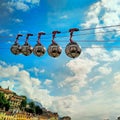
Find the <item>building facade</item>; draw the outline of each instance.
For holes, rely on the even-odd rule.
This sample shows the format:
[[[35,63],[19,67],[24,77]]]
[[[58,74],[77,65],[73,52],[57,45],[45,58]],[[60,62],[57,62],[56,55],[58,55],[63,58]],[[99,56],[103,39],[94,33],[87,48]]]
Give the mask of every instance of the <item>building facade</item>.
[[[16,107],[16,109],[20,107],[22,100],[26,99],[25,98],[17,95],[17,94],[10,90],[9,91],[9,87],[6,89],[5,89],[1,87],[0,86],[0,91],[2,94],[3,92],[6,99],[7,100],[10,102],[10,109],[15,109]]]
[[[6,112],[2,113],[1,111],[0,116],[0,120],[38,120],[38,118],[36,119],[33,117],[25,113],[20,113],[12,114],[8,112],[7,114],[7,112],[5,113]]]

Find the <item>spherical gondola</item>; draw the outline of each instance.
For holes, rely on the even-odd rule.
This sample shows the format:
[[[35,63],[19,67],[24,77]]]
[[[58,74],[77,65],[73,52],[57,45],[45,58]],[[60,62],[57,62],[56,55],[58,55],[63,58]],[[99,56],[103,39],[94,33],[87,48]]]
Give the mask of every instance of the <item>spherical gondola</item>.
[[[41,44],[36,44],[33,49],[34,56],[35,55],[39,57],[44,55],[46,51],[46,48]]]
[[[21,53],[26,56],[30,55],[31,54],[33,50],[32,46],[31,46],[27,43],[25,43],[21,48]]]
[[[21,52],[21,48],[19,44],[18,43],[14,43],[16,44],[13,44],[11,48],[10,47],[11,52],[15,55],[19,55]]]
[[[60,55],[62,51],[61,47],[56,43],[52,43],[48,48],[48,52],[49,56],[56,58],[56,57],[60,56]]]
[[[67,56],[71,58],[75,58],[79,56],[81,53],[81,49],[77,43],[75,42],[72,42],[68,43],[65,49],[65,52]]]

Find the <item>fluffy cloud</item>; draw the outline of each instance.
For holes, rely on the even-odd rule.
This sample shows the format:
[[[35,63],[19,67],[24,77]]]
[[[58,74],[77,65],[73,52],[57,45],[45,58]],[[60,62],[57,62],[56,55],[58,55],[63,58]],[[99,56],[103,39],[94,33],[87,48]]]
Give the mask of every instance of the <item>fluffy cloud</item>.
[[[1,65],[0,67],[0,76],[3,78],[10,77],[11,78],[17,75],[17,74],[19,70],[20,69],[16,66],[9,66],[5,68],[4,69]],[[11,70],[12,70],[12,71],[11,72]]]
[[[28,71],[24,70],[24,66],[20,64],[16,65],[10,65],[2,61],[0,61],[0,85],[4,87],[5,88],[9,86],[11,88],[9,89],[16,90],[14,91],[21,95],[25,95],[30,98],[37,101],[41,101],[42,104],[47,107],[50,105],[52,97],[49,95],[49,91],[46,89],[42,89],[41,82],[38,78],[33,78],[35,77],[30,76],[30,73]],[[34,94],[35,93],[37,94]]]
[[[87,11],[87,15],[86,22],[81,24],[83,25],[81,26],[87,27],[91,27],[91,25],[95,25],[99,23],[99,18],[98,17],[101,10],[101,6],[100,2],[98,2],[96,3],[90,7],[91,8]]]
[[[0,81],[0,83],[1,87],[5,88],[9,87],[9,88],[13,89],[14,87],[15,82],[10,80],[6,80],[8,81]]]
[[[40,2],[40,0],[23,0],[21,1],[27,2],[33,4],[39,4]]]
[[[80,96],[76,98],[79,99],[79,103],[73,105],[76,112],[75,114],[72,110],[73,113],[71,114],[74,119],[75,120],[83,119],[84,120],[94,120],[109,119],[116,119],[116,118],[119,114],[118,109],[120,108],[118,95],[120,90],[119,88],[120,80],[120,75],[119,71],[114,74],[115,71],[118,71],[118,69],[120,58],[119,50],[108,50],[103,46],[96,45],[92,45],[92,47],[84,50],[82,55],[78,58],[74,60],[68,61],[67,66],[69,69],[73,74],[73,75],[66,78],[60,85],[67,88],[70,87],[74,92],[74,89],[77,93],[79,91]],[[82,24],[82,26],[87,28],[92,27],[99,27],[111,25],[119,24],[120,16],[120,1],[118,0],[101,0],[92,5],[86,13],[87,17],[86,18],[85,23]],[[99,40],[104,40],[105,32],[109,30],[114,30],[115,32],[108,35],[108,36],[110,40],[112,35],[118,36],[119,34],[116,27],[108,29],[97,29],[94,31],[96,34],[96,39]],[[83,87],[87,87],[88,91],[86,90],[81,92],[78,90]],[[103,32],[102,34],[98,34],[98,32]],[[98,82],[97,85],[91,83],[95,83]],[[82,80],[84,81],[82,85]]]
[[[48,79],[46,79],[44,83],[44,84],[49,86],[50,85],[51,85],[53,81]]]
[[[111,0],[112,1],[106,0],[102,0],[96,3],[91,6],[87,13],[87,21],[83,24],[82,25],[86,27],[89,27],[93,25],[99,25],[101,21],[102,21],[104,25],[110,25],[119,24],[119,19],[120,11],[119,4],[120,6],[120,1],[118,0],[113,0],[115,1]],[[91,21],[93,22],[90,22]]]
[[[97,75],[97,76],[92,77],[89,81],[94,83],[102,78],[102,76],[101,75]]]
[[[119,93],[120,89],[120,85],[119,87],[120,83],[120,72],[118,72],[114,74],[114,78],[113,89],[117,92]]]
[[[91,72],[92,68],[96,66],[98,64],[97,62],[86,58],[82,59],[83,58],[77,58],[77,59],[69,61],[66,65],[72,72],[74,74],[73,76],[69,76],[62,82],[60,84],[63,88],[63,86],[67,86],[69,85],[72,89],[73,92],[79,92],[80,88],[84,87],[87,83],[86,78],[87,78],[87,74]]]
[[[18,1],[19,2],[9,3],[11,6],[12,8],[12,6],[16,8],[18,10],[26,11],[29,10],[29,6],[26,4],[22,2]]]
[[[31,7],[35,7],[33,6],[39,5],[40,1],[41,0],[19,0],[15,1],[17,0],[11,0],[13,1],[8,1],[7,3],[3,2],[2,5],[3,6],[7,6],[7,8],[9,12],[13,12],[14,10],[14,9],[23,11],[24,12],[28,11]]]
[[[93,92],[89,90],[85,92],[85,94],[78,97],[75,96],[77,95],[71,95],[58,97],[54,97],[54,99],[52,103],[52,108],[54,111],[58,111],[60,114],[61,115],[68,115],[68,114],[75,120],[79,120],[80,118],[84,120],[94,120],[98,119],[99,120],[107,118],[111,118],[115,119],[119,114],[118,110],[120,107],[118,104],[119,102],[120,104],[119,99],[110,99],[109,100],[108,95],[112,94],[110,92],[106,92],[102,90],[98,92],[99,91]],[[116,103],[113,102],[116,101]],[[111,103],[111,107],[110,105]]]
[[[111,52],[105,49],[105,47],[97,45],[92,45],[91,48],[87,48],[84,52],[84,56],[87,56],[85,57],[89,56],[92,60],[99,61],[108,62],[106,63],[112,62],[116,62],[120,60],[120,57],[119,50],[115,50],[111,51]]]
[[[115,116],[118,116],[118,111],[114,109],[116,109],[120,108],[119,104],[118,106],[119,101],[114,91],[119,91],[119,83],[120,73],[118,73],[114,74],[114,78],[112,78],[113,76],[114,71],[113,70],[113,66],[115,67],[119,61],[120,59],[119,50],[112,50],[110,51],[105,49],[104,47],[93,45],[92,48],[87,48],[79,58],[75,59],[69,61],[66,65],[72,73],[71,77],[70,74],[65,79],[65,80],[60,83],[61,87],[66,88],[66,91],[69,87],[71,90],[70,94],[73,94],[74,91],[80,95],[74,96],[77,98],[76,103],[75,103],[69,107],[68,111],[66,110],[72,117],[75,120],[79,120],[79,118],[86,120],[93,120],[98,119],[111,118],[115,119]],[[63,113],[67,113],[64,111],[65,108],[60,106],[66,106],[61,103],[60,105],[59,100],[55,102],[56,106],[59,106],[59,110],[62,111],[63,109]],[[111,104],[115,107],[111,108],[108,104]],[[61,99],[59,99],[64,101],[63,103],[65,104],[64,97]],[[94,84],[96,84],[97,81],[98,82],[100,86]],[[83,86],[85,90],[83,92],[82,90]],[[112,81],[114,81],[113,85],[111,85]],[[96,88],[96,85],[99,89],[94,89]],[[114,101],[118,101],[116,103],[112,102]],[[113,97],[111,101],[110,98]]]
[[[66,65],[66,67],[71,71],[69,72],[73,74],[72,75],[70,74],[64,79],[66,80],[61,81],[59,84],[61,88],[70,88],[71,91],[76,93],[80,91],[82,88],[86,87],[89,82],[95,83],[100,80],[102,85],[104,81],[104,77],[108,75],[113,72],[112,70],[112,66],[120,60],[120,57],[119,50],[110,50],[112,51],[107,50],[103,47],[95,45],[92,45],[92,48],[89,48],[85,49],[79,58],[72,60],[69,61]]]
[[[55,97],[54,101],[53,99],[53,103],[52,110],[53,108],[55,112],[56,111],[57,113],[57,111],[62,115],[72,114],[74,112],[73,108],[74,104],[75,103],[73,102],[78,103],[78,98],[76,96],[72,95],[67,95],[69,96]]]
[[[17,23],[22,23],[24,21],[21,19],[17,18],[12,20]]]
[[[8,33],[10,31],[7,29],[0,29],[0,34],[4,33]]]
[[[42,84],[52,84],[51,80],[47,80],[44,82],[41,81],[37,78],[32,77],[28,71],[24,70],[24,66],[20,64],[16,65],[9,65],[6,63],[2,61],[0,61],[0,74],[1,78],[0,83],[3,87],[8,87],[8,84],[9,85],[11,89],[15,90],[18,94],[23,94],[34,100],[42,103],[42,105],[51,110],[55,112],[58,112],[61,116],[65,115],[69,115],[75,120],[79,120],[79,118],[83,119],[84,120],[94,120],[98,119],[99,120],[107,117],[108,118],[112,116],[118,116],[118,112],[117,112],[120,108],[119,104],[118,104],[120,100],[119,99],[114,96],[116,96],[115,94],[111,94],[111,88],[109,89],[103,88],[103,87],[99,90],[95,91],[91,89],[93,88],[87,87],[87,90],[84,91],[83,95],[80,91],[78,94],[74,94],[63,96],[51,96],[49,90],[43,88]],[[107,50],[102,49],[104,52],[100,54],[98,50],[94,56],[90,52],[88,55],[87,49],[84,53],[81,58],[73,59],[75,60],[71,60],[65,65],[73,72],[73,76],[69,77],[66,78],[62,83],[64,88],[67,88],[67,84],[69,87],[70,85],[72,90],[77,92],[83,87],[87,84],[88,76],[97,65],[99,65],[101,61],[108,62],[103,59],[105,58],[99,60],[98,58],[97,57],[102,55],[103,54],[107,60],[112,54],[116,59],[113,60],[119,60],[119,57],[117,56],[119,52],[117,51],[113,51],[109,52],[108,58],[106,58],[106,54],[108,54]],[[119,73],[114,74],[114,83],[112,87],[114,88],[118,88],[119,80]],[[99,76],[95,78],[97,79],[96,80],[100,78]],[[87,56],[88,58],[91,54],[91,56],[88,60]],[[108,67],[110,64],[105,65]],[[110,62],[116,64],[114,62],[110,61]],[[95,56],[97,59],[94,59]],[[92,47],[91,49],[88,49],[91,51]]]
[[[85,27],[90,27],[92,26],[99,27],[112,25],[116,25],[120,23],[119,21],[120,19],[120,6],[119,8],[120,4],[120,1],[118,0],[110,0],[112,1],[106,0],[101,0],[101,1],[94,3],[89,9],[86,13],[87,17],[86,18],[86,22],[81,24],[81,25]],[[95,31],[96,35],[96,39],[99,40],[103,40],[103,37],[107,34],[103,33],[108,30],[115,30],[118,36],[120,33],[116,31],[118,29],[115,27],[112,28],[102,29],[96,29]],[[101,34],[97,33],[99,32],[104,32]],[[109,37],[111,36],[109,33]]]
[[[40,69],[36,67],[34,67],[30,69],[27,71],[34,72],[37,77],[38,75],[45,72],[45,69]]]
[[[100,67],[99,67],[98,71],[103,74],[107,75],[111,73],[112,72],[112,68],[108,67],[105,65]]]

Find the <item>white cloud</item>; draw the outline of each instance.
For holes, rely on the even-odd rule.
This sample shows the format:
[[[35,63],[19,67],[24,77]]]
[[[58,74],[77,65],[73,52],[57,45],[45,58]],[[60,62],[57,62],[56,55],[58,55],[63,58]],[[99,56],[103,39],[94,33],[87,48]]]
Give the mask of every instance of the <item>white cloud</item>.
[[[64,15],[59,18],[61,19],[67,19],[69,17],[66,15]]]
[[[88,48],[85,50],[85,54],[89,55],[93,60],[97,60],[98,62],[98,60],[103,61],[111,61],[110,57],[109,59],[109,54],[106,53],[108,52],[103,46],[93,45],[92,44],[92,48]]]
[[[81,24],[81,26],[86,27],[87,27],[87,28],[92,26],[99,27],[113,25],[118,25],[120,22],[119,23],[120,17],[120,1],[118,0],[101,0],[98,2],[93,4],[89,9],[86,14],[87,18],[86,16],[86,22]],[[120,35],[120,33],[116,31],[117,28],[115,26],[114,28],[110,28],[95,30],[96,35],[96,39],[99,40],[103,40],[103,36],[107,35],[104,33],[100,34],[96,32],[104,32],[108,30],[115,30],[116,32],[117,35]]]
[[[1,81],[0,83],[1,87],[6,88],[10,87],[8,88],[12,89],[14,88],[14,83],[15,85],[14,81],[9,80],[7,81]]]
[[[112,68],[108,67],[105,65],[104,65],[98,68],[98,70],[99,72],[105,75],[107,75],[111,73],[112,72]]]
[[[17,33],[22,34],[27,34],[29,32],[25,30],[22,30]]]
[[[40,100],[42,104],[46,107],[48,107],[50,105],[52,97],[49,95],[49,91],[46,89],[42,89],[41,86],[41,81],[37,78],[31,77],[29,73],[25,69],[24,71],[24,66],[20,64],[14,65],[9,65],[6,63],[2,61],[0,61],[1,65],[0,63],[0,85],[4,87],[4,88],[8,88],[6,87],[10,86],[10,89],[15,90],[18,94],[25,95],[29,98],[34,99],[32,100],[37,100],[39,102]]]
[[[48,79],[46,79],[44,83],[44,84],[48,86],[52,84],[53,81]]]
[[[119,61],[120,59],[120,57],[119,50],[116,50],[112,51],[112,57],[110,57],[114,60],[112,61]]]
[[[74,95],[67,95],[69,96],[55,97],[54,99],[51,107],[52,107],[53,110],[59,113],[61,113],[59,114],[63,116],[64,115],[70,115],[74,113],[75,113],[74,108],[73,110],[74,104],[75,102],[77,105],[78,101],[78,98]]]
[[[24,12],[28,11],[29,9],[37,5],[38,6],[40,2],[40,0],[19,0],[15,1],[17,0],[14,0],[10,1],[6,3],[2,3],[2,6],[7,6],[7,8],[10,13],[14,11],[16,8],[16,10],[20,10]]]
[[[40,2],[40,0],[23,0],[21,1],[27,2],[33,4],[39,4]]]
[[[49,91],[47,89],[43,89],[42,84],[41,85],[42,81],[41,81],[37,78],[32,77],[28,71],[24,70],[24,66],[20,64],[16,65],[9,65],[6,63],[2,61],[0,61],[0,77],[1,75],[0,85],[6,88],[10,85],[10,89],[14,89],[18,94],[22,94],[34,100],[43,103],[41,104],[50,110],[51,110],[60,114],[60,116],[67,115],[71,116],[73,120],[79,120],[79,118],[83,119],[84,120],[95,120],[100,117],[105,117],[106,115],[109,117],[114,114],[115,117],[118,113],[117,111],[120,109],[119,103],[120,99],[115,98],[117,97],[111,97],[116,95],[112,94],[111,93],[111,88],[107,90],[103,88],[99,90],[91,90],[89,87],[88,89],[84,91],[84,94],[78,93],[79,94],[74,94],[63,96],[51,96]],[[97,66],[97,62],[88,59],[84,59],[78,58],[79,59],[71,60],[67,65],[72,72],[74,72],[74,76],[78,79],[76,80],[80,82],[80,77],[84,77],[86,81],[87,77],[87,74],[90,73],[93,68]],[[119,79],[119,73],[116,73],[114,79],[115,79],[115,83],[112,88],[116,88],[119,87],[119,82],[117,82]],[[78,91],[78,88],[75,87],[80,85],[78,83],[72,86],[71,82],[73,82],[71,81],[67,83],[69,87],[70,84],[71,86],[74,90]],[[52,83],[51,80],[46,80],[43,84],[45,83],[50,84]],[[71,80],[75,80],[73,76]],[[67,84],[63,87],[65,88]],[[2,71],[3,72],[5,73],[3,75]],[[12,73],[10,72],[15,71]]]
[[[95,76],[89,80],[89,81],[94,83],[103,77],[99,75],[98,75],[96,76]]]
[[[27,71],[34,72],[37,77],[38,75],[45,72],[45,69],[40,69],[36,67],[34,67],[30,69]]]
[[[39,79],[35,78],[33,78],[31,77],[32,84],[35,86],[39,86],[38,87],[40,86],[41,82]]]
[[[24,21],[21,19],[17,18],[12,20],[17,23],[22,23]]]
[[[21,10],[25,11],[29,10],[29,6],[26,4],[22,2],[17,2],[12,6],[15,6],[17,10]]]
[[[1,65],[0,67],[0,77],[4,78],[9,77],[7,78],[11,77],[9,78],[16,76],[19,70],[20,69],[16,66],[10,66],[3,68]]]
[[[100,29],[95,29],[95,34],[98,41],[103,41],[104,40],[103,36],[105,35],[105,30],[102,28]],[[101,25],[96,25],[96,28],[102,27]]]
[[[120,60],[120,57],[119,50],[115,50],[111,51],[111,52],[105,49],[105,47],[97,45],[92,45],[92,47],[91,48],[87,48],[84,52],[84,56],[87,56],[85,57],[90,56],[91,59],[97,61],[109,62],[107,63],[111,62],[115,62],[116,60],[116,62]]]
[[[10,31],[7,29],[0,29],[0,34],[4,33],[8,33]]]
[[[24,68],[24,65],[22,64],[17,64],[17,66],[20,70],[20,68]]]
[[[114,78],[113,89],[117,92],[119,93],[120,89],[120,72],[118,72],[114,74]]]
[[[0,65],[5,66],[7,65],[5,62],[0,60]]]
[[[45,69],[43,69],[39,71],[41,72],[39,73],[44,73],[45,71]]]
[[[80,91],[80,87],[77,85],[73,85],[72,84],[71,89],[73,93],[78,93]],[[85,82],[84,84],[86,84]]]
[[[8,8],[7,6],[8,11],[11,13],[15,12],[14,11],[14,9],[13,8],[9,6]],[[5,3],[5,5],[6,5],[6,4]]]
[[[20,10],[24,12],[28,10],[29,10],[29,6],[25,3],[19,0],[16,2],[15,1],[9,2],[6,4],[4,5],[8,5],[8,8],[12,9],[16,8],[14,9]]]
[[[93,92],[89,90],[82,96],[76,97],[76,95],[71,95],[59,97],[55,97],[52,104],[52,109],[54,109],[54,111],[59,111],[57,112],[61,114],[59,115],[69,115],[75,120],[79,120],[80,118],[84,120],[97,120],[95,119],[102,120],[99,118],[105,118],[106,116],[110,118],[111,116],[115,118],[119,112],[117,111],[120,107],[118,104],[119,102],[120,104],[119,99],[115,100],[116,99],[109,99],[107,96],[107,94],[111,94],[104,91],[94,92]],[[118,103],[113,103],[115,101]],[[111,107],[110,105],[111,103]]]
[[[70,88],[72,92],[79,92],[81,89],[82,88],[87,86],[88,82],[96,83],[96,82],[100,80],[103,82],[104,79],[105,75],[112,73],[112,69],[111,65],[115,63],[113,62],[118,62],[120,59],[120,57],[119,50],[115,50],[111,51],[107,50],[103,47],[94,45],[92,45],[92,48],[88,48],[85,50],[83,52],[79,58],[72,60],[69,61],[66,65],[73,74],[74,75],[70,75],[69,73],[68,77],[64,78],[66,79],[64,80],[59,83],[60,87],[69,88]],[[92,74],[92,77],[90,77],[88,76]],[[95,69],[94,70],[94,71],[91,70]],[[102,86],[102,82],[101,84]]]
[[[60,83],[60,86],[68,86],[72,88],[73,92],[76,92],[74,91],[78,92],[80,89],[80,88],[84,87],[87,83],[86,78],[87,78],[87,74],[91,72],[92,68],[93,68],[98,64],[97,62],[86,58],[82,59],[83,58],[77,58],[77,59],[69,61],[66,65],[73,73],[75,75],[71,76],[68,76],[64,81]]]
[[[95,25],[99,23],[99,18],[98,17],[101,10],[101,4],[102,3],[98,2],[94,4],[93,4],[87,12],[87,19],[86,17],[87,21],[86,22],[81,24],[83,27],[88,27],[88,28],[92,26],[90,25]]]

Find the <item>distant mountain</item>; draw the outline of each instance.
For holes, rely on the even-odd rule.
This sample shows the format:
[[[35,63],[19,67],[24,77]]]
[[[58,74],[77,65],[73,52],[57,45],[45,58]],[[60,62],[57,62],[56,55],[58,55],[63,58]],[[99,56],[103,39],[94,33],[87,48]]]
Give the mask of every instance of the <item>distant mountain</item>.
[[[42,104],[40,102],[34,101],[35,105],[40,106],[38,107],[43,108]]]
[[[35,104],[36,105],[40,107],[40,108],[44,108],[43,107],[41,103],[31,99],[27,98],[27,102],[29,103],[30,102],[34,102]]]

